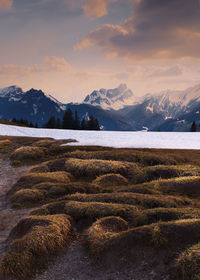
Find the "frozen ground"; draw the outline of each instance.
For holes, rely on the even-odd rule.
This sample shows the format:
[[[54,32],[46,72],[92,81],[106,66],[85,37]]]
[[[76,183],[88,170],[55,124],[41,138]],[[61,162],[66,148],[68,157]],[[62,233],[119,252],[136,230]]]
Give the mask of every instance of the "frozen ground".
[[[96,145],[113,147],[120,148],[118,147],[127,148],[155,148],[178,149],[200,149],[200,133],[178,132],[130,132],[96,131],[83,131],[67,130],[45,129],[27,128],[0,124],[0,135],[13,136],[19,136],[42,137],[50,137],[56,139],[74,139],[78,141],[78,143],[72,143],[75,145]]]

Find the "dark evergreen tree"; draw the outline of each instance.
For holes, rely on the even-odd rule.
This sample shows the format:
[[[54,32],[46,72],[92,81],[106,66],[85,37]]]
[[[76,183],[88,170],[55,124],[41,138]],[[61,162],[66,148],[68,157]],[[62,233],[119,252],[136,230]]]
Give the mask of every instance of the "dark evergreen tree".
[[[88,127],[87,125],[88,129],[89,130],[100,130],[100,126],[97,117],[96,120],[92,114],[89,118],[88,123]]]
[[[61,127],[61,122],[59,117],[57,120],[56,127],[56,128],[60,129]]]
[[[73,114],[70,108],[65,112],[65,113],[63,117],[62,128],[65,129],[73,129],[74,127],[74,123]]]
[[[75,130],[79,130],[80,128],[80,122],[77,111],[75,111],[75,115],[74,124],[74,128]]]
[[[29,125],[28,121],[23,119],[22,117],[19,121],[16,122],[19,124],[21,124],[25,126],[29,126]]]
[[[94,115],[90,115],[88,122],[88,126],[87,124],[88,130],[95,130],[95,120],[93,116]]]
[[[59,129],[61,128],[68,129],[73,129],[80,130],[78,129],[85,130],[100,130],[100,126],[97,118],[95,118],[92,114],[87,121],[84,117],[80,123],[80,120],[77,111],[75,111],[75,116],[73,119],[73,114],[70,108],[65,113],[63,117],[62,124],[60,118],[57,119],[53,116],[51,116],[47,123],[42,127],[47,128]],[[34,126],[32,122],[29,123],[28,120],[24,120],[23,118],[19,119],[14,118],[13,117],[12,122],[26,126],[38,128],[38,123],[34,123],[36,124]]]
[[[43,126],[46,128],[56,128],[57,127],[57,123],[55,118],[53,115],[52,117],[50,117],[49,121]]]
[[[85,118],[83,118],[81,122],[81,130],[86,130],[87,128],[87,124]]]
[[[96,117],[95,122],[95,130],[100,130],[100,127],[98,119]]]
[[[190,131],[191,132],[196,132],[197,128],[196,126],[196,122],[194,120],[191,126]]]
[[[24,122],[25,126],[29,126],[29,124],[28,120],[25,120]]]

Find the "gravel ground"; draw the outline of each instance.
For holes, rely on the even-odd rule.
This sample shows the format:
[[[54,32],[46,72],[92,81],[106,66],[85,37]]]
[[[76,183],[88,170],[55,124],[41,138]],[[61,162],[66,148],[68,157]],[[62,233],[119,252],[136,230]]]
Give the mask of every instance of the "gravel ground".
[[[6,199],[6,194],[13,184],[17,181],[20,176],[26,173],[30,170],[31,167],[24,167],[14,168],[10,165],[10,161],[8,160],[1,160],[0,158],[0,261],[2,257],[2,256],[6,251],[6,245],[7,245],[6,241],[11,229],[17,224],[19,220],[25,216],[30,210],[25,209],[21,210],[16,210],[12,209],[10,204]]]
[[[48,269],[41,274],[36,277],[35,280],[168,280],[170,272],[168,267],[161,262],[159,262],[160,258],[156,252],[148,251],[140,251],[136,259],[131,261],[123,257],[117,259],[113,256],[106,256],[102,263],[94,263],[84,248],[79,241],[74,241],[69,248],[52,263],[49,265]],[[151,257],[153,253],[154,257]]]

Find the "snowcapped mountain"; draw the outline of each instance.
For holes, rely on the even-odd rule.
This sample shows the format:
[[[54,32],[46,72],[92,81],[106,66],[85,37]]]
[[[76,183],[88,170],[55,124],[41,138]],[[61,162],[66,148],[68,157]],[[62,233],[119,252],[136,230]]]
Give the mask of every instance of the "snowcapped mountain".
[[[111,110],[109,109],[117,110],[123,108],[123,107],[128,105],[132,105],[137,102],[136,98],[131,90],[127,88],[126,84],[120,84],[118,88],[112,89],[103,89],[103,88],[98,91],[96,90],[94,91],[84,99],[83,103],[88,104],[95,106],[98,106],[106,110]]]
[[[25,92],[19,87],[15,86],[12,86],[0,89],[0,114],[1,118],[9,120],[13,118],[22,119],[20,118],[26,119],[30,122],[37,123],[41,125],[47,121],[51,115],[58,117],[66,110],[66,106],[58,101],[54,98],[50,96],[39,90],[32,89],[26,92]]]
[[[63,104],[50,95],[46,94],[42,91],[33,89],[25,92],[19,87],[13,86],[0,89],[0,119],[12,120],[14,118],[20,119],[21,118],[26,119],[34,124],[37,122],[39,126],[43,126],[48,121],[51,116],[58,118],[62,118],[66,109],[70,108],[73,112],[77,111],[81,120],[86,115],[94,115],[99,121],[104,130],[149,130],[153,131],[157,130],[166,131],[189,131],[192,122],[196,121],[199,125],[200,121],[200,85],[195,86],[183,91],[171,91],[169,90],[154,94],[148,94],[139,98],[135,96],[131,90],[129,90],[125,84],[121,84],[118,88],[106,90],[102,89],[93,92],[85,98],[84,102],[79,104]]]
[[[17,101],[21,100],[21,97],[22,99],[24,93],[23,92],[21,88],[16,86],[12,86],[8,87],[5,88],[1,89],[0,90],[0,98],[6,98],[10,100],[8,101]]]
[[[43,97],[47,98],[48,99],[56,104],[58,110],[63,109],[63,104],[60,102],[55,98],[50,95],[46,94],[40,90],[38,90],[32,89],[26,92],[23,92],[22,88],[19,87],[14,85],[15,86],[12,86],[0,89],[0,98],[4,98],[9,100],[7,101],[24,101],[22,100],[28,97],[26,96],[33,97],[37,97],[35,98],[40,99]]]
[[[81,120],[84,116],[93,114],[99,120],[102,127],[106,130],[132,130],[132,128],[128,122],[124,118],[120,116],[114,111],[106,111],[99,107],[96,107],[89,104],[72,104],[74,103],[65,104],[61,103],[52,96],[44,93],[43,91],[39,90],[32,89],[26,92],[25,92],[19,87],[15,86],[11,86],[6,88],[0,89],[0,119],[11,120],[14,118],[19,119],[23,118],[34,124],[38,123],[39,127],[43,126],[47,122],[51,116],[62,119],[64,113],[69,107],[73,112],[77,111]]]
[[[200,122],[200,85],[199,85],[186,89],[188,90],[183,91],[163,91],[157,94],[148,94],[142,98],[142,102],[135,105],[123,108],[120,112],[122,116],[130,120],[134,120],[140,127],[146,127],[150,130],[156,130],[160,129],[163,131],[188,131],[192,122],[194,121]]]
[[[194,107],[200,102],[200,85],[196,85],[198,86],[191,87],[184,91],[169,91],[171,90],[163,91],[158,94],[147,95],[147,97],[143,99],[147,104],[146,109],[154,113],[163,113],[166,118],[172,118],[176,117],[181,113],[186,113]]]
[[[96,90],[86,97],[83,102],[85,104],[89,104],[93,106],[98,106],[106,110],[119,110],[124,108],[128,106],[133,106],[141,104],[146,104],[146,110],[155,113],[162,113],[166,118],[172,118],[178,115],[180,112],[185,111],[185,112],[197,103],[200,102],[200,85],[186,89],[185,91],[173,91],[169,90],[163,91],[159,93],[150,94],[140,97],[136,97],[130,89],[128,89],[126,84],[121,84],[118,88],[112,89],[101,89],[98,91]]]

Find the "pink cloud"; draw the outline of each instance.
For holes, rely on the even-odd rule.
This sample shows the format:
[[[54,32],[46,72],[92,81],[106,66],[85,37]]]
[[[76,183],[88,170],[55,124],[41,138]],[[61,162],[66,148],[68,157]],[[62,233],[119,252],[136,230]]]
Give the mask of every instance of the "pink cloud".
[[[50,57],[46,56],[43,60],[43,71],[51,72],[55,72],[70,71],[72,68],[69,63],[64,59],[66,58],[61,58],[54,56]]]
[[[0,0],[0,7],[11,8],[13,3],[12,0]]]
[[[24,76],[30,75],[36,73],[43,73],[43,74],[51,72],[53,73],[56,72],[69,72],[73,69],[72,68],[69,63],[64,59],[66,58],[61,58],[53,56],[51,57],[47,56],[43,58],[42,66],[40,67],[37,65],[26,66],[20,65],[14,65],[10,64],[6,65],[0,65],[0,75],[15,76],[19,76],[23,75]]]
[[[0,68],[0,75],[12,76],[29,75],[32,73],[37,72],[39,72],[39,69],[37,65],[29,66],[31,67],[26,66],[16,65],[9,64],[7,65],[1,65]]]
[[[86,0],[85,4],[83,5],[83,9],[86,15],[92,19],[96,18],[101,17],[107,14],[108,5],[118,0]]]
[[[164,2],[156,0],[130,0],[133,4],[133,12],[132,16],[120,24],[116,25],[109,24],[103,25],[90,33],[82,41],[75,45],[75,50],[81,50],[93,46],[97,46],[102,49],[105,54],[109,57],[122,57],[129,60],[176,59],[180,59],[188,57],[193,58],[200,58],[199,48],[200,44],[200,17],[199,0],[182,0],[182,5],[180,6],[181,0],[165,1]],[[108,5],[108,1],[103,1],[104,5]]]

